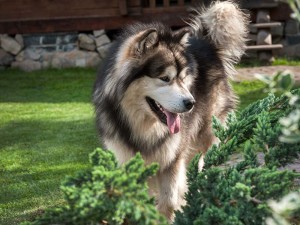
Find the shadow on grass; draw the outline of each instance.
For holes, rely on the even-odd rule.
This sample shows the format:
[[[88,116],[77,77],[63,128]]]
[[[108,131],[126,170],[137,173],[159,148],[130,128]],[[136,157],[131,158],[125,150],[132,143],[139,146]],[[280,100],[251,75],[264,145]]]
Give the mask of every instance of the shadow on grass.
[[[16,224],[20,224],[20,222],[33,219],[37,213],[43,211],[48,208],[53,206],[57,206],[63,203],[63,195],[60,189],[61,182],[65,180],[67,175],[72,176],[79,171],[87,168],[89,164],[81,163],[68,163],[70,164],[65,164],[63,168],[55,167],[47,168],[47,165],[40,165],[46,168],[42,171],[37,171],[34,169],[22,170],[18,169],[7,171],[1,179],[6,179],[11,181],[8,183],[3,183],[0,192],[0,206],[1,210],[0,215],[0,224],[11,225]]]
[[[256,91],[251,91],[247,93],[239,95],[239,99],[238,110],[240,111],[245,108],[252,103],[258,100],[262,99],[267,96],[268,96],[268,93],[267,93],[262,90],[254,90]]]
[[[61,147],[70,149],[74,147],[77,148],[94,148],[97,142],[97,134],[93,119],[87,119],[83,120],[59,121],[46,120],[45,122],[44,120],[38,121],[39,120],[27,121],[13,121],[9,122],[5,125],[0,127],[0,150],[8,147],[18,148],[22,148],[24,150],[38,150],[42,152],[44,150],[40,147],[52,148],[56,148]]]
[[[49,103],[68,102],[91,102],[93,84],[96,78],[96,69],[76,68],[72,68],[70,69],[50,69],[32,72],[25,72],[18,70],[12,69],[0,71],[0,102],[45,102]]]
[[[88,167],[88,156],[94,149],[100,145],[98,139],[93,119],[80,119],[82,120],[62,121],[17,121],[9,122],[5,125],[0,127],[0,182],[1,186],[0,191],[0,224],[19,224],[15,220],[23,219],[28,219],[32,213],[47,208],[51,205],[60,203],[62,200],[62,194],[59,189],[61,182],[65,179],[66,175],[73,175],[77,172]]]
[[[232,82],[233,88],[236,94],[238,95],[239,99],[238,109],[239,111],[243,109],[252,103],[267,96],[269,94],[265,92],[266,85],[260,81],[255,80],[257,81],[248,81],[236,82]]]
[[[39,104],[8,104],[12,103],[91,103],[93,84],[96,78],[96,70],[74,68],[72,69],[52,69],[33,72],[28,73],[13,69],[0,71],[0,103],[4,103],[3,119],[0,128],[0,224],[19,224],[20,220],[28,219],[34,214],[39,211],[62,202],[62,194],[59,189],[60,184],[64,180],[66,175],[72,175],[88,166],[88,156],[99,144],[95,125],[89,104],[59,104],[55,105]]]
[[[35,186],[40,189],[40,182],[47,181],[46,189],[51,190],[51,179],[55,180],[56,184],[59,178],[68,174],[66,171],[76,171],[80,165],[88,165],[88,154],[94,150],[99,144],[97,133],[92,120],[79,120],[77,121],[60,122],[58,121],[33,121],[11,122],[0,128],[0,152],[1,156],[0,161],[0,183],[5,184],[6,188],[2,189],[0,196],[0,203],[7,202],[15,200],[19,201],[22,197],[17,193],[24,192],[24,188],[28,190],[28,186]],[[46,192],[40,194],[48,194]],[[37,192],[33,194],[36,196]]]
[[[25,200],[29,201],[37,198],[44,197],[51,195],[51,193],[59,191],[59,187],[62,181],[65,180],[66,175],[75,174],[80,169],[86,166],[78,164],[71,165],[67,164],[64,169],[58,168],[46,170],[41,172],[31,171],[25,171],[18,169],[5,172],[7,177],[12,176],[14,177],[15,182],[11,182],[6,184],[2,186],[3,190],[0,191],[1,195],[0,200],[1,204],[12,204],[16,203],[19,204]]]

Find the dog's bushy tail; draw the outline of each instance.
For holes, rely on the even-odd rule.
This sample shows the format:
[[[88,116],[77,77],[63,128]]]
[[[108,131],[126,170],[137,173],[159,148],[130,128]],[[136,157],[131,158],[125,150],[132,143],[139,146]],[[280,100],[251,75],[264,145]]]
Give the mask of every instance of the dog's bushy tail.
[[[196,10],[196,15],[192,17],[191,22],[189,23],[195,35],[199,37],[207,39],[214,44],[219,51],[219,53],[226,67],[226,71],[228,75],[232,75],[234,72],[233,64],[237,63],[239,61],[245,50],[248,32],[249,16],[240,9],[237,4],[231,1],[227,1],[221,2],[217,1],[217,2],[212,3],[209,7]]]

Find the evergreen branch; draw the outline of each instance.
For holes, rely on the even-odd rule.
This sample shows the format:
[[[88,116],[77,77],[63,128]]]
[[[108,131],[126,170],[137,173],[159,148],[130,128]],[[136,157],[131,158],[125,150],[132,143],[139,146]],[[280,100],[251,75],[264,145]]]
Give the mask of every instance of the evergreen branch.
[[[264,203],[264,202],[260,200],[253,197],[252,196],[249,200],[254,203],[256,204],[260,204]]]

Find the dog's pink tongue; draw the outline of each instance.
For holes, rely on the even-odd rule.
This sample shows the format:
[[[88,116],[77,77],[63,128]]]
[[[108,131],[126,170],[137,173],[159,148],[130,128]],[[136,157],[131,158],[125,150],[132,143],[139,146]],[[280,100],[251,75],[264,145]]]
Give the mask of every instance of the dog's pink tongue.
[[[178,114],[169,112],[165,110],[164,112],[167,117],[167,124],[169,129],[172,134],[178,133],[180,129],[180,118]]]

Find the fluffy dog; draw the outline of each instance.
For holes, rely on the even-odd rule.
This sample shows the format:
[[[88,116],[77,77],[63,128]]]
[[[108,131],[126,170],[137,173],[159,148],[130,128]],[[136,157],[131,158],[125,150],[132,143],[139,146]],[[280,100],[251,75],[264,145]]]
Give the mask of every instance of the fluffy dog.
[[[120,164],[125,163],[139,151],[147,164],[157,162],[160,166],[159,172],[150,182],[150,191],[156,195],[158,209],[171,221],[175,210],[179,209],[184,202],[184,194],[186,190],[186,165],[196,152],[205,153],[210,146],[218,141],[212,133],[212,116],[216,116],[222,121],[226,120],[227,113],[233,110],[236,104],[236,98],[228,82],[228,78],[235,73],[233,64],[238,62],[244,52],[247,33],[247,18],[234,2],[216,2],[207,8],[196,12],[187,28],[175,31],[160,23],[142,24],[138,23],[127,27],[116,41],[109,54],[96,81],[93,95],[93,99],[96,111],[96,121],[102,143],[106,148],[114,152]]]

